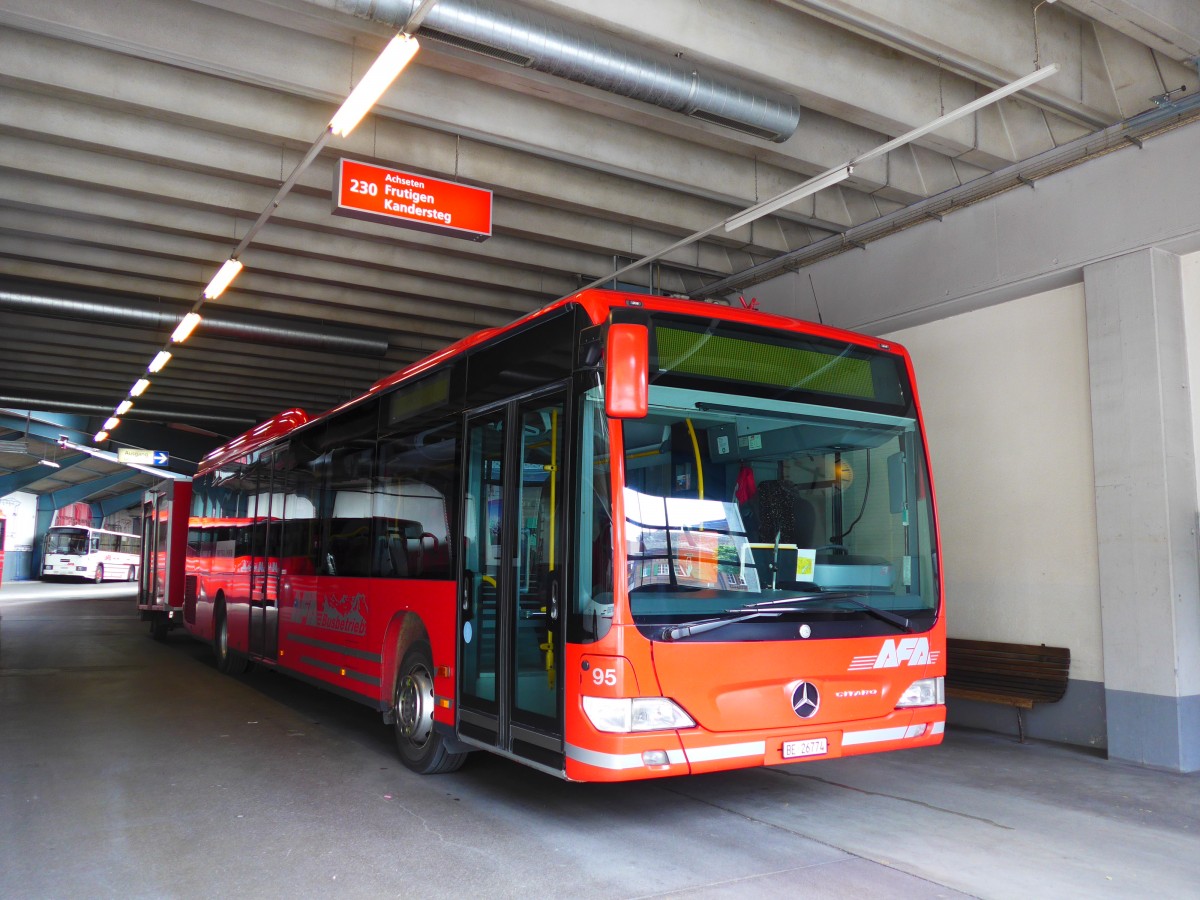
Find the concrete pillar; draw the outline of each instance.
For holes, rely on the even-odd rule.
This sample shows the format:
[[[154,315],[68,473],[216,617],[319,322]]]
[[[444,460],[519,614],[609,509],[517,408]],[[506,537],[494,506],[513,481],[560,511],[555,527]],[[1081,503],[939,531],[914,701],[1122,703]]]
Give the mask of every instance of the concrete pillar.
[[[1192,387],[1189,377],[1189,351],[1180,258],[1162,250],[1148,248],[1087,266],[1084,270],[1091,390],[1108,744],[1109,757],[1180,771],[1200,771],[1200,552],[1197,541],[1197,476]],[[1200,340],[1193,340],[1193,353],[1200,353]]]

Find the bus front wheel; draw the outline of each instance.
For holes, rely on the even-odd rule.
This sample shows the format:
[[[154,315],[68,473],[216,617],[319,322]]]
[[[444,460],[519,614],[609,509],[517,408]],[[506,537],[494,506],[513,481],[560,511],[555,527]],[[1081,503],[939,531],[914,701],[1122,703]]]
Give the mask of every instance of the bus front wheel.
[[[102,564],[96,566],[94,577],[94,583],[99,584],[103,582],[104,578],[104,568]]]
[[[433,713],[435,702],[433,686],[433,669],[431,649],[426,641],[418,641],[409,648],[397,673],[393,697],[394,728],[399,755],[405,766],[420,774],[448,773],[460,768],[468,753],[453,753],[448,750],[441,736],[434,728]]]

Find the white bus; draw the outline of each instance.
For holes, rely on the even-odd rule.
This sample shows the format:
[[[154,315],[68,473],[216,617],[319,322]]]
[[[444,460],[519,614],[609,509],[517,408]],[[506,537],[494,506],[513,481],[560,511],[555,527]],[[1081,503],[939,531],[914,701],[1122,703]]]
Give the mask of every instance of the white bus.
[[[52,526],[45,537],[41,579],[48,580],[66,577],[88,580],[98,583],[107,580],[120,580],[135,581],[140,560],[141,536],[81,526]]]

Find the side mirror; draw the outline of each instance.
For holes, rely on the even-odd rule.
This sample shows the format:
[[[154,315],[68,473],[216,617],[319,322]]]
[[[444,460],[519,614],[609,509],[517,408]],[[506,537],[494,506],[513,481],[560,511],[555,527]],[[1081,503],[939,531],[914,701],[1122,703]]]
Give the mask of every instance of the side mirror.
[[[614,323],[608,329],[605,368],[606,375],[605,386],[606,415],[613,418],[641,418],[646,416],[648,411],[649,343],[647,326],[627,323]]]

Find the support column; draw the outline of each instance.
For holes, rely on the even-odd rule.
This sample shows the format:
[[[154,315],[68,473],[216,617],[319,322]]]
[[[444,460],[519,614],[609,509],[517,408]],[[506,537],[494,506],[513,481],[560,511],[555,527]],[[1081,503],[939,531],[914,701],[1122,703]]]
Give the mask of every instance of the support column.
[[[31,577],[36,580],[40,578],[43,570],[43,553],[46,534],[52,525],[57,508],[54,503],[53,496],[44,494],[37,497],[34,538],[32,552],[32,560]]]
[[[1180,257],[1151,248],[1084,267],[1091,389],[1108,741],[1109,757],[1180,771],[1200,771],[1200,552],[1197,541],[1197,477],[1192,392]],[[1193,353],[1200,353],[1200,337],[1193,339]]]

